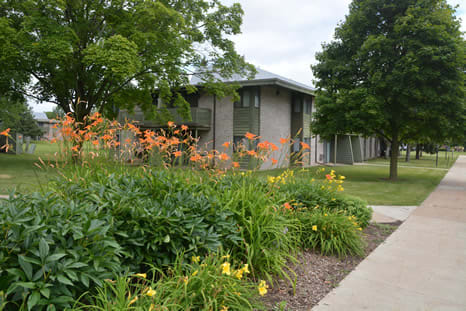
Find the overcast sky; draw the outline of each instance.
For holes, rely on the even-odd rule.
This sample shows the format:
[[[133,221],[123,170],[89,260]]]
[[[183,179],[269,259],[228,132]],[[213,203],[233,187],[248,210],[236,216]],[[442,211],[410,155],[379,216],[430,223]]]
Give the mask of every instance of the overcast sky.
[[[234,38],[238,52],[246,57],[248,61],[259,67],[272,72],[303,83],[313,85],[313,76],[309,65],[315,64],[315,53],[321,50],[321,43],[332,41],[336,25],[344,20],[349,11],[350,0],[227,0],[223,0],[224,3],[240,2],[244,11],[242,34]],[[461,5],[458,9],[457,16],[462,17],[462,31],[466,31],[466,0],[447,0],[452,5]]]
[[[240,54],[245,56],[247,61],[261,68],[312,86],[313,76],[309,66],[315,63],[315,53],[321,49],[321,43],[332,40],[335,27],[345,18],[351,0],[222,0],[226,5],[235,2],[241,3],[244,11],[242,33],[234,38],[237,50]],[[462,0],[447,0],[452,5],[461,5],[458,9],[457,15],[462,18],[462,31],[466,31],[466,3]],[[52,111],[54,104],[32,104],[34,111]]]

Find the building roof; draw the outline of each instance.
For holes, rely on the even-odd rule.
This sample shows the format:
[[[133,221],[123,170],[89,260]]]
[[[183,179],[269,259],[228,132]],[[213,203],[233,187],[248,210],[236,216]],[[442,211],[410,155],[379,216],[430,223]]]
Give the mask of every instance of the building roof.
[[[218,74],[214,74],[215,78],[216,78],[225,83],[238,83],[242,86],[276,85],[279,86],[314,96],[315,88],[307,85],[284,77],[256,67],[257,73],[253,79],[248,80],[246,76],[236,74],[229,78],[223,78]],[[193,75],[190,82],[193,85],[199,85],[203,83],[203,81],[199,75]]]
[[[47,122],[49,121],[49,119],[45,113],[43,112],[33,112],[33,116],[36,121]]]

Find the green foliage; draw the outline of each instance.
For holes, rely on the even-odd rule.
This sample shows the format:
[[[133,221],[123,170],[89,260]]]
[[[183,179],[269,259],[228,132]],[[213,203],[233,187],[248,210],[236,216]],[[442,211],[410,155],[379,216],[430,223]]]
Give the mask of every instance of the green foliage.
[[[79,296],[95,284],[102,285],[102,280],[121,272],[119,256],[122,250],[111,234],[110,216],[95,206],[75,201],[70,198],[62,198],[52,193],[44,195],[18,195],[0,203],[0,266],[0,290],[6,293],[8,303],[7,309],[24,304],[29,309],[39,310],[45,309],[47,305],[54,305],[58,310],[68,306]]]
[[[295,219],[283,213],[268,191],[268,185],[260,179],[243,173],[222,177],[211,190],[218,195],[219,203],[223,209],[233,211],[243,242],[233,248],[232,255],[239,260],[247,262],[251,267],[254,276],[265,275],[272,283],[272,276],[277,275],[288,278],[292,283],[292,279],[286,266],[289,261],[293,261],[298,244],[297,237],[290,233],[297,229],[297,223]]]
[[[147,112],[152,111],[152,94],[157,90],[162,92],[168,85],[172,90],[175,97],[188,82],[193,68],[211,68],[201,76],[209,86],[218,80],[216,73],[229,78],[234,73],[250,73],[255,70],[235,51],[231,36],[240,33],[243,11],[238,3],[227,6],[216,0],[167,1],[112,0],[96,1],[79,1],[32,0],[0,2],[0,62],[9,65],[0,67],[0,85],[11,91],[31,93],[40,100],[54,102],[81,122],[94,109],[109,115],[114,115],[118,108],[130,108],[137,104]],[[218,94],[233,92],[230,86],[223,86],[217,83]],[[15,81],[23,81],[18,78],[31,80],[33,87],[28,89]],[[12,80],[10,73],[17,75]]]
[[[26,136],[34,137],[41,136],[43,133],[42,129],[39,127],[36,121],[33,116],[30,108],[27,104],[24,99],[15,99],[11,97],[0,97],[0,130],[8,128],[12,129],[10,133],[14,138],[15,133],[20,133]]]
[[[389,2],[384,0],[362,0],[353,2],[350,6],[350,12],[346,19],[335,31],[335,41],[323,45],[323,51],[316,55],[318,62],[312,69],[317,79],[318,95],[317,104],[318,108],[312,130],[324,136],[350,132],[370,135],[377,134],[389,140],[392,145],[392,152],[390,178],[397,179],[397,154],[400,141],[417,139],[438,142],[464,134],[464,126],[466,118],[464,95],[465,41],[460,30],[459,20],[455,16],[455,10],[444,0],[398,0]]]
[[[296,182],[284,184],[280,188],[280,193],[284,197],[283,201],[294,201],[300,206],[313,210],[325,209],[334,212],[340,212],[347,216],[355,216],[358,223],[362,228],[367,227],[372,217],[372,209],[367,206],[367,202],[356,197],[354,197],[328,189],[328,185],[320,182],[312,181],[305,179],[297,179]]]
[[[174,262],[177,254],[181,251],[188,257],[195,253],[202,254],[215,251],[220,247],[228,248],[242,240],[232,211],[225,209],[220,209],[214,197],[207,197],[201,183],[190,183],[186,181],[186,174],[182,175],[178,173],[165,171],[123,172],[117,175],[113,174],[108,175],[105,171],[94,171],[90,174],[69,182],[60,180],[55,189],[64,197],[73,198],[83,204],[103,208],[111,218],[112,232],[124,251],[122,260],[123,264],[137,271],[144,268],[143,264],[153,264],[158,267]]]
[[[63,110],[60,106],[55,106],[53,110],[54,111],[49,111],[44,113],[46,114],[48,119],[53,119],[64,118],[65,114]]]
[[[244,280],[247,274],[244,265],[235,265],[227,258],[216,255],[209,255],[201,262],[189,264],[183,262],[184,256],[179,256],[174,264],[166,273],[156,268],[155,272],[160,276],[156,282],[145,279],[143,275],[118,278],[114,281],[107,281],[103,287],[98,289],[98,294],[93,297],[84,297],[92,303],[75,308],[75,310],[175,310],[221,310],[225,307],[231,310],[264,310],[258,299],[258,291],[256,285]],[[232,264],[227,268],[231,271],[225,274],[224,263]]]
[[[296,215],[300,222],[301,226],[300,234],[302,246],[306,248],[319,249],[323,255],[336,255],[340,257],[351,255],[363,256],[365,245],[360,232],[361,229],[352,216],[347,216],[341,213],[337,213],[328,211],[305,211],[301,212],[297,212]]]

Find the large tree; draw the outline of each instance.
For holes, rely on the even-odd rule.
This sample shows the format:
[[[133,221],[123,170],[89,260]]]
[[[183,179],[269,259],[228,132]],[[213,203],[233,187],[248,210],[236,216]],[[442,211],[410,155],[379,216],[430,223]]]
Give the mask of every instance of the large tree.
[[[20,133],[25,136],[29,136],[35,138],[39,136],[42,136],[43,132],[34,118],[31,110],[24,99],[12,97],[4,97],[0,99],[0,130],[11,129],[10,136],[11,134],[14,138],[16,133]]]
[[[460,23],[454,14],[456,10],[448,5],[445,0],[354,0],[350,6],[350,11],[345,20],[336,28],[334,41],[323,45],[323,51],[316,55],[318,62],[312,69],[317,80],[318,91],[316,120],[313,125],[316,132],[325,135],[353,132],[368,135],[376,134],[387,138],[391,144],[390,179],[395,180],[397,176],[397,161],[400,141],[420,137],[428,137],[432,141],[438,141],[464,133],[465,123],[464,82],[465,58],[465,43],[460,30]]]
[[[203,75],[207,83],[213,83],[217,73],[227,76],[237,73],[250,73],[254,70],[235,50],[230,35],[239,34],[243,11],[238,3],[227,7],[217,0],[0,0],[0,39],[8,43],[0,53],[13,60],[10,64],[19,77],[30,77],[29,85],[11,83],[11,78],[2,84],[10,86],[13,91],[44,101],[56,103],[67,113],[71,113],[80,121],[94,109],[111,115],[121,107],[129,108],[136,104],[147,110],[151,107],[155,89],[167,102],[174,99],[178,105],[188,105],[176,91],[189,83],[189,75],[197,68],[210,68]],[[2,73],[0,67],[0,79],[10,75]]]

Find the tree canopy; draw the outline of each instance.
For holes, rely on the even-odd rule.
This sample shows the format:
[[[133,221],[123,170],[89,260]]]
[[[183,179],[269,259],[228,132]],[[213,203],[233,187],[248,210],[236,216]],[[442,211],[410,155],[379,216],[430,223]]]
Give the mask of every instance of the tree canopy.
[[[318,63],[312,67],[318,88],[317,105],[318,109],[313,127],[316,132],[324,136],[342,133],[357,133],[365,135],[379,135],[391,142],[392,155],[390,165],[390,179],[396,179],[399,141],[420,137],[427,138],[431,141],[438,141],[464,134],[466,123],[464,96],[465,44],[459,21],[454,15],[455,9],[448,5],[445,0],[355,0],[350,4],[350,11],[346,18],[335,30],[335,39],[331,42],[323,45],[323,50],[316,55]]]
[[[240,33],[243,11],[238,3],[227,7],[216,0],[5,0],[0,0],[0,60],[8,60],[9,68],[0,68],[0,84],[12,91],[33,97],[38,100],[56,103],[67,113],[71,113],[80,121],[94,109],[109,115],[114,114],[118,108],[130,108],[136,104],[146,110],[152,107],[154,89],[167,101],[175,97],[178,105],[188,105],[178,94],[178,90],[189,83],[189,75],[199,68],[211,68],[203,74],[207,84],[215,82],[215,72],[227,77],[235,73],[249,74],[255,70],[235,50],[230,36]],[[225,86],[222,91],[234,92],[231,87]],[[29,84],[24,84],[24,78],[29,79]]]
[[[42,129],[38,125],[32,114],[30,107],[27,105],[26,101],[16,98],[8,98],[4,97],[0,99],[0,130],[4,130],[8,128],[12,131],[9,133],[14,137],[15,133],[20,133],[25,136],[29,136],[34,138],[42,135],[43,133]]]

